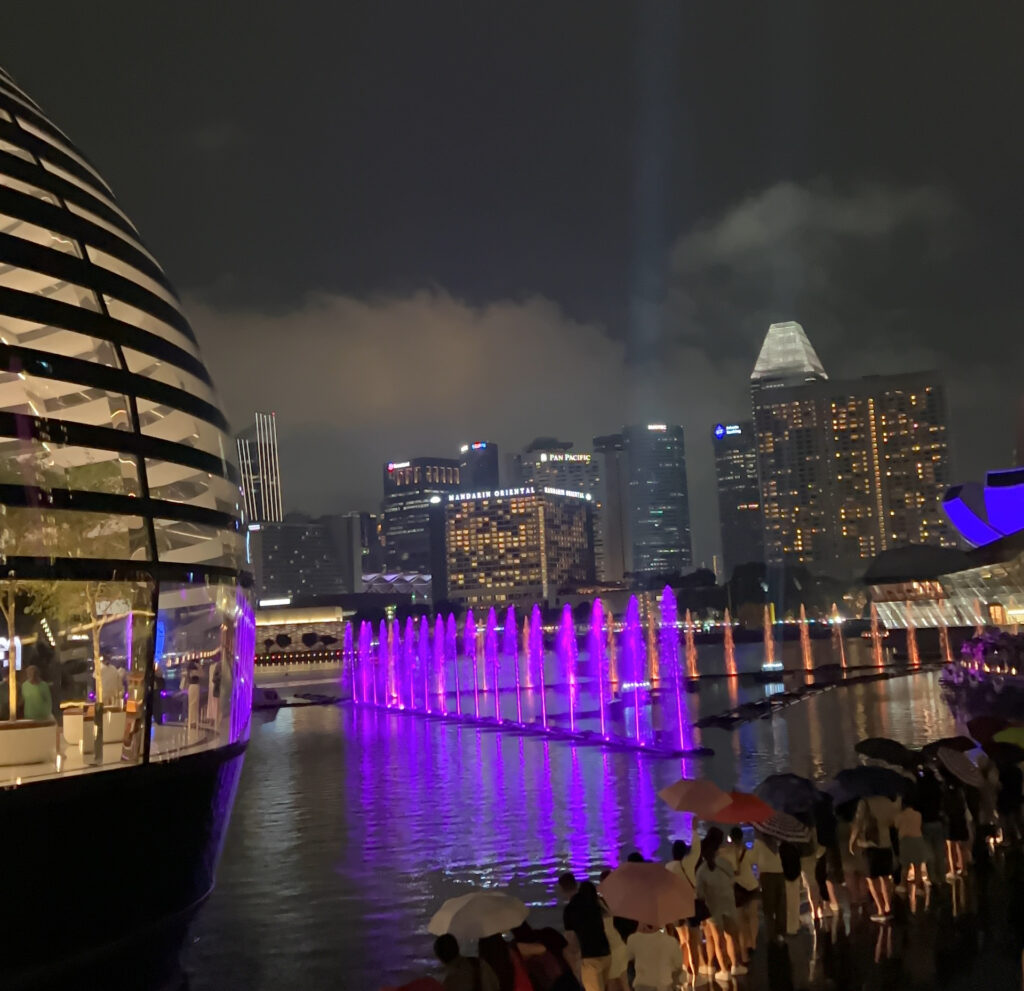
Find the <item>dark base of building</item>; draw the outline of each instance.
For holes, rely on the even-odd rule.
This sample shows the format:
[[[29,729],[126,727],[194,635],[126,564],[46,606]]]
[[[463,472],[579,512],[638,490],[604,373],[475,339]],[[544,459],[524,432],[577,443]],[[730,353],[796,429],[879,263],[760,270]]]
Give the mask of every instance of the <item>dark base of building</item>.
[[[191,917],[213,887],[215,869],[242,766],[245,743],[170,761],[37,782],[0,793],[0,885],[4,906],[0,940],[4,988],[101,987],[108,991],[124,989],[178,989],[185,986],[177,957]]]

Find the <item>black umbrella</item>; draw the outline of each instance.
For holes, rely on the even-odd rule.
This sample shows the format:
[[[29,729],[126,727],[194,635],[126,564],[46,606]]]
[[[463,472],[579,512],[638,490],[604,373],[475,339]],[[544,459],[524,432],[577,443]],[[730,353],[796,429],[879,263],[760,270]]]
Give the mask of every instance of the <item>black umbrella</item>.
[[[768,776],[754,791],[755,795],[779,811],[794,815],[799,815],[811,811],[822,796],[814,783],[808,779],[792,773],[780,773]]]
[[[922,761],[919,752],[910,749],[898,741],[889,738],[879,737],[873,737],[858,742],[854,747],[855,751],[866,757],[897,766],[912,768],[917,766]]]
[[[964,735],[958,735],[951,737],[943,738],[927,744],[923,747],[921,753],[926,759],[932,759],[936,757],[939,749],[944,748],[965,753],[976,748],[979,744],[974,740]]]
[[[848,801],[874,796],[884,796],[892,798],[907,794],[914,784],[909,779],[895,770],[879,766],[861,766],[840,771],[826,789],[833,797],[836,804],[843,804]]]

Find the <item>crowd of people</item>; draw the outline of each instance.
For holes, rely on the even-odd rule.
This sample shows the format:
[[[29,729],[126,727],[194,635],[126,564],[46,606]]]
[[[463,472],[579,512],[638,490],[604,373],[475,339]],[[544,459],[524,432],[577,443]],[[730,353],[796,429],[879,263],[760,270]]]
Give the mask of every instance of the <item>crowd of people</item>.
[[[784,944],[804,925],[817,928],[846,909],[852,922],[861,917],[885,929],[903,898],[911,912],[929,904],[934,885],[962,885],[971,866],[1000,846],[1018,847],[1022,838],[1022,773],[1017,765],[999,767],[982,757],[978,764],[981,786],[972,788],[941,767],[920,766],[901,795],[868,794],[836,803],[825,793],[801,817],[809,837],[801,842],[784,841],[757,829],[693,824],[692,842],[676,839],[666,869],[686,879],[695,894],[695,915],[658,928],[613,915],[599,893],[598,884],[563,873],[555,886],[563,904],[562,927],[532,928],[527,922],[512,930],[510,940],[500,933],[478,941],[478,957],[463,956],[454,935],[440,936],[435,945],[446,991],[609,991],[661,991],[729,983],[744,976],[760,944]],[[634,852],[627,860],[644,861],[643,855]],[[599,883],[610,873],[606,869],[594,879]]]

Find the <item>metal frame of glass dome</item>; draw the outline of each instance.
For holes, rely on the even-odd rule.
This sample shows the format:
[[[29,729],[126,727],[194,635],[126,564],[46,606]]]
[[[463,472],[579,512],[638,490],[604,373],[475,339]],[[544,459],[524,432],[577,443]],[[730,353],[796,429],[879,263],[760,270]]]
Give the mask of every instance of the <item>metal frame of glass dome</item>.
[[[144,762],[243,741],[247,737],[254,635],[237,469],[231,464],[234,448],[191,329],[166,278],[99,174],[31,100],[0,69],[0,566],[0,597],[37,599],[37,620],[51,610],[76,617],[72,638],[95,637],[95,693],[99,696],[102,653],[121,651],[126,681],[142,667],[145,681],[134,689],[143,724],[139,759]],[[159,706],[177,693],[167,679],[180,679],[185,732],[171,732],[181,720]],[[85,770],[112,763],[96,756],[79,762]],[[191,710],[193,693],[201,697],[202,718]],[[20,780],[37,776],[16,767]],[[85,600],[68,605],[80,588]],[[91,600],[94,615],[82,615]]]

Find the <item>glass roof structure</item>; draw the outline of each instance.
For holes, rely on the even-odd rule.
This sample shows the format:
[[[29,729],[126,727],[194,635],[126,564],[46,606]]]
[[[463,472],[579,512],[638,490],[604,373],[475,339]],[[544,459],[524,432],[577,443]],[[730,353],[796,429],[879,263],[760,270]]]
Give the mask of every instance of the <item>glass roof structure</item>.
[[[828,378],[821,361],[800,324],[795,321],[770,324],[751,376],[751,382],[784,382],[794,384],[808,380]]]

